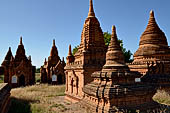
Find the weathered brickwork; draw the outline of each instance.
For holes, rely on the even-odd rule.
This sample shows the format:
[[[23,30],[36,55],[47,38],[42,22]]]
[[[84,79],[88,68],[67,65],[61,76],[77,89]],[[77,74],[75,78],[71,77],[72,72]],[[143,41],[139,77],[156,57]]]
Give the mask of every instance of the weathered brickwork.
[[[64,57],[62,61],[61,60],[59,56],[58,57],[58,52],[57,48],[55,44],[55,40],[53,40],[53,45],[51,50],[50,55],[48,58],[48,60],[47,62],[45,58],[45,61],[43,67],[42,65],[40,70],[41,74],[41,83],[47,83],[56,85],[57,84],[64,84],[65,82],[65,75],[64,70],[65,64]]]
[[[65,69],[66,79],[66,92],[65,90],[66,95],[66,99],[70,100],[73,102],[79,101],[79,100],[83,98],[84,92],[83,94],[82,88],[88,83],[92,81],[92,79],[91,75],[94,71],[98,71],[101,70],[103,65],[104,65],[105,61],[106,47],[104,41],[103,33],[98,20],[95,16],[92,0],[90,0],[90,4],[88,16],[85,21],[81,36],[81,42],[79,46],[78,45],[78,50],[73,57],[71,50],[71,46],[69,46],[69,53],[67,57],[67,61]]]
[[[170,68],[169,70],[170,64],[170,49],[168,45],[167,39],[163,31],[161,30],[156,22],[153,11],[151,11],[149,21],[147,26],[140,38],[139,47],[135,53],[134,54],[134,61],[130,64],[128,65],[131,71],[137,71],[144,75],[142,79],[145,82],[152,83],[159,87],[163,88],[168,89],[170,88]]]
[[[11,86],[10,88],[9,84],[5,83],[1,83],[0,86],[0,113],[7,113],[8,111],[9,106],[10,104],[9,105],[10,101],[10,94]]]
[[[148,70],[147,63],[151,64],[153,62],[155,63],[160,61],[161,62],[165,62],[167,63],[165,64],[170,64],[170,50],[167,41],[166,37],[163,31],[161,30],[156,22],[153,11],[151,11],[150,14],[150,16],[148,24],[140,39],[139,46],[138,50],[134,53],[134,61],[129,66],[132,71],[137,71],[144,75]],[[170,70],[169,69],[165,69],[165,72],[163,73],[170,74]],[[170,67],[165,65],[164,69]]]
[[[111,41],[109,45],[108,50],[106,54],[106,63],[101,71],[94,72],[92,75],[93,79],[93,81],[85,86],[83,89],[85,96],[81,102],[81,105],[87,108],[90,112],[105,113],[118,112],[122,110],[138,110],[144,112],[149,109],[157,109],[159,104],[153,101],[152,98],[155,93],[156,93],[156,89],[152,86],[150,86],[147,84],[142,83],[139,78],[141,77],[140,73],[136,72],[131,72],[127,65],[125,65],[124,56],[117,38],[115,27],[113,25]]]
[[[13,87],[17,87],[21,86],[32,85],[35,83],[35,68],[36,70],[35,66],[32,66],[31,56],[30,56],[27,58],[25,54],[25,51],[24,46],[22,42],[22,36],[20,39],[20,44],[18,46],[15,57],[13,57],[11,50],[11,48],[9,48],[9,49],[2,64],[1,63],[3,70],[4,68],[4,82],[7,83]]]

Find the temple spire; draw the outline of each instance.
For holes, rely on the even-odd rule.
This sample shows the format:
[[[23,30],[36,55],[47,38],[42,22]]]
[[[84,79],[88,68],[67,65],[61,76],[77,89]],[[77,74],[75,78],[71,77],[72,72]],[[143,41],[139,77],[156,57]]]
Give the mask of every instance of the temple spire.
[[[109,44],[109,45],[113,45],[112,44],[110,44],[114,42],[117,43],[117,36],[116,32],[116,28],[113,24],[112,29],[111,43]]]
[[[154,15],[154,11],[152,9],[150,12],[150,16],[149,20],[148,25],[152,25],[153,24],[157,25],[156,21]],[[157,27],[158,27],[159,26],[157,26]]]
[[[22,35],[20,38],[20,45],[23,45],[22,40]]]
[[[120,45],[118,41],[116,31],[116,27],[114,26],[112,26],[112,34],[110,43],[108,47],[108,50],[106,54],[106,64],[104,65],[105,67],[108,66],[120,65],[124,65],[125,63],[123,53],[121,49]]]
[[[44,65],[48,64],[47,63],[47,61],[45,57]]]
[[[93,0],[90,0],[89,10],[88,17],[95,17],[95,15],[93,7]]]
[[[151,17],[154,18],[154,11],[152,9],[150,12],[150,19]]]
[[[11,47],[9,47],[9,49],[5,57],[5,60],[9,60],[10,62],[10,58],[13,57],[11,49]]]
[[[72,56],[71,45],[69,45],[69,51],[68,56]]]
[[[154,15],[154,11],[152,10],[151,9],[150,14],[149,20],[147,26],[145,30],[142,34],[140,38],[139,48],[138,49],[134,54],[134,58],[137,62],[139,60],[138,56],[145,56],[149,55],[149,56],[161,54],[166,53],[167,50],[166,49],[168,48],[168,44],[167,39],[164,33],[159,27],[157,23]]]
[[[152,9],[150,12],[150,15],[149,19],[148,24],[143,34],[143,35],[148,34],[152,34],[153,32],[156,33],[162,33],[162,32],[159,27],[155,19],[154,15],[154,11]]]
[[[64,59],[64,57],[62,57],[62,61],[65,62]]]
[[[53,46],[55,46],[55,39],[53,39]]]
[[[116,27],[114,26],[112,26],[112,32],[111,39],[108,49],[109,51],[113,49],[115,50],[119,49],[120,51],[120,48],[121,50],[120,45],[118,41],[116,31]]]
[[[57,48],[55,44],[55,39],[53,39],[53,44],[51,49],[50,56],[57,57],[58,56],[58,52]]]

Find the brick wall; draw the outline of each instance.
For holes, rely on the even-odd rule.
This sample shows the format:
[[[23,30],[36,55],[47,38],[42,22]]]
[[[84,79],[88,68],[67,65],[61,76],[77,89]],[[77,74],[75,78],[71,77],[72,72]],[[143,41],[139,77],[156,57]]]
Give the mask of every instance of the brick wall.
[[[10,99],[10,93],[11,87],[6,83],[1,83],[0,86],[0,113],[6,113],[8,110]]]

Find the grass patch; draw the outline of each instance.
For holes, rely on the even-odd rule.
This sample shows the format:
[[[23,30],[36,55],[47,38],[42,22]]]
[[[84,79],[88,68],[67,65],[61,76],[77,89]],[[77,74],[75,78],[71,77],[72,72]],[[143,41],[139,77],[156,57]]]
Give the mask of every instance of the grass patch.
[[[66,107],[62,104],[55,104],[50,107],[57,107],[55,108],[59,107],[64,108]]]
[[[163,90],[158,90],[156,94],[154,95],[153,99],[159,103],[163,104],[170,105],[170,95],[166,92]]]
[[[35,104],[31,106],[31,113],[45,113],[45,111],[43,107],[43,106]]]
[[[62,104],[58,104],[57,100],[56,99],[60,97],[58,96],[63,96],[65,91],[65,85],[54,86],[46,84],[39,84],[41,85],[27,86],[29,87],[20,88],[16,88],[11,90],[11,105],[8,113],[56,113],[59,108],[60,111],[64,111],[67,110],[65,106]],[[61,101],[64,99],[60,100]]]
[[[40,73],[35,73],[35,80],[36,82],[40,82],[41,80],[41,78]]]
[[[0,83],[4,83],[4,75],[0,75]]]
[[[65,96],[65,93],[61,92],[62,93],[57,93],[56,96]]]
[[[60,109],[61,112],[63,112],[67,110],[67,108],[62,104],[55,104],[51,106],[51,108],[55,108]]]
[[[64,95],[65,89],[65,85],[54,85],[56,86],[45,84],[36,84],[36,85],[25,87],[12,89],[11,92],[11,105],[8,113],[89,113],[85,111],[87,110],[76,106],[78,105],[76,104],[70,103],[66,101],[65,102]]]
[[[11,106],[8,112],[9,113],[32,113],[30,107],[29,101],[28,100],[20,99],[13,97],[11,99]]]

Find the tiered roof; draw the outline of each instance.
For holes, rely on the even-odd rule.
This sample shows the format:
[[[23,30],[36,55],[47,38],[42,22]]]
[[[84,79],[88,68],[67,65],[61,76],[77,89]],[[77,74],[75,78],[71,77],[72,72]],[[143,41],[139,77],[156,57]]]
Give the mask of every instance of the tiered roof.
[[[154,16],[154,12],[152,11],[150,11],[150,16],[148,24],[140,39],[139,47],[137,51],[135,52],[134,57],[141,56],[153,55],[164,54],[168,52],[168,45],[166,37],[164,33],[159,27],[156,21]]]

